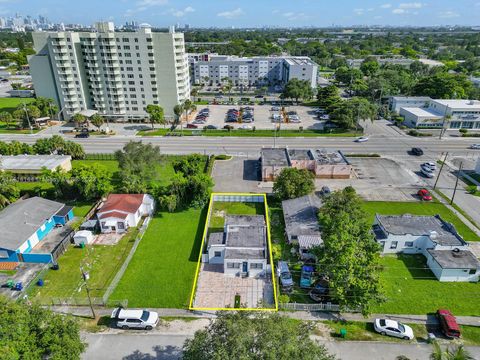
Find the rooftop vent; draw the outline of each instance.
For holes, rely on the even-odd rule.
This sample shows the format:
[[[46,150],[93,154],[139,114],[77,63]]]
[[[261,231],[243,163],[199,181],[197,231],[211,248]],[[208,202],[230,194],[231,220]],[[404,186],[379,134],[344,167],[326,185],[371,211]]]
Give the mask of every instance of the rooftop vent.
[[[439,234],[435,231],[430,231],[430,237],[432,240],[437,239],[438,235]]]
[[[452,255],[455,257],[461,257],[465,256],[465,253],[463,252],[458,248],[454,248],[452,251]]]

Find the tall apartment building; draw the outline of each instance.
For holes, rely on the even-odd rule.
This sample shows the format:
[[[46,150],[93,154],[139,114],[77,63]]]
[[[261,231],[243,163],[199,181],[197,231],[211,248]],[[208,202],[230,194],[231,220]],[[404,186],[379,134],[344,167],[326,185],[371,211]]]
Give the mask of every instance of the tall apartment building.
[[[66,118],[70,118],[75,113],[86,110],[93,110],[112,119],[128,119],[143,118],[147,116],[145,109],[148,104],[157,104],[163,107],[166,117],[173,117],[173,106],[190,98],[190,84],[188,62],[182,33],[176,33],[172,30],[168,33],[152,32],[150,28],[145,26],[134,32],[115,32],[113,22],[96,23],[96,32],[33,32],[35,54],[28,59],[35,90],[37,95],[55,99]]]
[[[317,79],[318,65],[308,57],[294,56],[281,56],[255,57],[249,58],[214,54],[210,54],[207,58],[202,57],[203,54],[189,54],[189,59],[191,70],[191,75],[195,84],[207,83],[214,84],[221,84],[224,78],[229,78],[235,86],[242,85],[246,85],[251,86],[264,84],[275,85],[283,85],[293,78],[309,81],[313,89],[317,87]]]

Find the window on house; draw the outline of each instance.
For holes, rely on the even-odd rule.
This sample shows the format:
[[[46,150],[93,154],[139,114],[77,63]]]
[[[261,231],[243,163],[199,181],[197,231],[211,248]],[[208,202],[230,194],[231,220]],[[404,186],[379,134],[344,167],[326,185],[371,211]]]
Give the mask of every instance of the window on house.
[[[240,263],[234,263],[231,262],[227,263],[227,268],[234,269],[239,269],[240,267]]]
[[[406,242],[405,243],[405,247],[413,247],[413,241],[408,241]]]
[[[251,263],[250,265],[250,269],[263,269],[263,264],[261,263]]]
[[[398,244],[398,241],[392,241],[390,247],[390,249],[396,249]]]
[[[469,275],[474,275],[477,271],[477,269],[470,269],[469,271]]]
[[[221,251],[215,251],[214,253],[214,257],[221,257]]]

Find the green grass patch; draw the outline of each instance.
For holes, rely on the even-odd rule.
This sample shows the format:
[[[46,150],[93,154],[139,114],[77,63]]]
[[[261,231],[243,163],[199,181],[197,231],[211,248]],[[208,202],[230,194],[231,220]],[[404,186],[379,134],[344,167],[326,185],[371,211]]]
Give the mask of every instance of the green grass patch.
[[[112,174],[116,173],[119,169],[118,161],[114,160],[73,160],[72,163],[72,168],[77,168],[81,165],[91,166],[92,165],[98,165],[103,167],[111,174]]]
[[[264,203],[254,203],[232,202],[225,202],[215,201],[212,208],[212,213],[209,226],[211,230],[218,231],[223,231],[224,225],[225,215],[265,215]]]
[[[450,210],[444,205],[438,202],[364,202],[363,207],[370,217],[373,224],[375,214],[377,213],[383,215],[399,215],[403,214],[422,215],[440,215],[444,220],[453,224],[461,236],[467,241],[480,241],[480,237],[478,236],[466,225]]]
[[[461,328],[461,334],[463,342],[467,345],[480,345],[480,327],[476,326],[460,326]]]
[[[8,276],[12,276],[16,274],[16,270],[0,270],[0,274]]]
[[[175,321],[192,322],[198,320],[199,320],[199,318],[191,316],[161,316],[160,319],[167,322]]]
[[[359,322],[349,321],[345,322],[337,321],[324,321],[331,330],[330,335],[338,340],[355,341],[363,341],[400,342],[404,343],[409,341],[402,339],[388,336],[384,336],[376,332],[374,328],[373,322]],[[411,327],[417,340],[425,340],[427,337],[427,331],[425,326],[420,324],[405,324]],[[344,338],[340,337],[340,332],[342,329],[346,330],[346,337]]]
[[[44,303],[48,303],[50,298],[77,298],[86,299],[86,288],[81,286],[83,282],[79,267],[83,266],[85,270],[89,272],[90,278],[87,283],[90,289],[91,297],[101,297],[124,261],[134,243],[138,230],[137,228],[130,228],[127,234],[122,237],[118,244],[114,245],[87,245],[84,249],[72,246],[58,259],[59,270],[49,270],[44,277],[44,287],[35,287],[30,295],[30,299]]]
[[[74,206],[73,211],[75,217],[81,217],[81,218],[85,217],[90,210],[92,208],[93,204],[92,202],[68,202],[68,205],[73,206]]]
[[[476,283],[454,282],[440,282],[428,268],[425,257],[421,254],[411,255],[400,255],[382,256],[381,261],[383,269],[380,275],[386,298],[386,302],[374,307],[372,313],[399,314],[424,314],[433,313],[440,308],[447,308],[456,315],[480,315],[480,309],[477,305],[477,301],[480,297],[480,286]]]
[[[351,137],[360,136],[361,132],[356,133],[349,131],[337,130],[327,131],[306,129],[302,131],[298,130],[280,130],[275,132],[274,130],[258,129],[254,131],[252,130],[232,130],[230,131],[222,129],[216,130],[205,130],[199,129],[176,130],[173,132],[168,129],[157,129],[155,130],[143,130],[138,132],[137,135],[144,136],[164,136],[168,135],[185,136],[192,136],[196,135],[207,136],[217,136],[222,137],[226,136],[245,137],[275,137],[273,136],[282,137]]]
[[[173,213],[162,212],[155,215],[151,222],[124,275],[111,297],[113,299],[128,299],[128,307],[187,308],[197,264],[206,215],[206,210],[189,209],[185,211]]]
[[[36,99],[32,98],[12,98],[8,97],[10,98],[0,98],[0,112],[5,111],[11,112],[15,111],[18,105],[23,103],[28,104],[34,101]]]

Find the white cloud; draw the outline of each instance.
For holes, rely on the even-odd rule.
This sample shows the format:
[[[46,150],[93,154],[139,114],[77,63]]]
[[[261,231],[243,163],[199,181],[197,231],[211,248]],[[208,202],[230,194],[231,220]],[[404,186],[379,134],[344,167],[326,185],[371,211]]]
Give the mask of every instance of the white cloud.
[[[132,16],[137,13],[139,13],[145,11],[151,7],[158,6],[162,6],[167,4],[169,0],[140,0],[135,3],[135,8],[131,8],[126,10],[124,16],[128,17]]]
[[[384,4],[383,3],[380,7],[384,9],[387,9],[392,7],[392,4],[388,3]]]
[[[230,19],[241,16],[245,14],[243,10],[240,8],[238,8],[230,11],[226,11],[218,13],[217,16],[222,17],[229,19]]]
[[[438,14],[439,19],[440,18],[453,18],[461,16],[457,13],[453,11],[443,11]]]
[[[295,20],[304,20],[310,18],[310,16],[302,12],[297,13],[293,12],[285,12],[287,13],[283,13],[282,16],[287,18],[287,19],[292,21]]]
[[[402,9],[417,9],[422,8],[424,4],[423,4],[419,2],[415,2],[413,3],[400,3],[398,7]]]
[[[356,15],[363,15],[365,10],[362,8],[357,8],[353,10]]]
[[[176,17],[183,17],[187,14],[190,13],[195,12],[195,9],[193,7],[189,6],[188,6],[182,10],[172,9],[170,9],[171,16],[172,15]]]
[[[382,16],[378,15],[373,17],[375,18],[374,19],[378,20],[384,18]]]
[[[407,11],[405,9],[401,8],[399,8],[392,10],[392,13],[395,14],[405,14]]]

